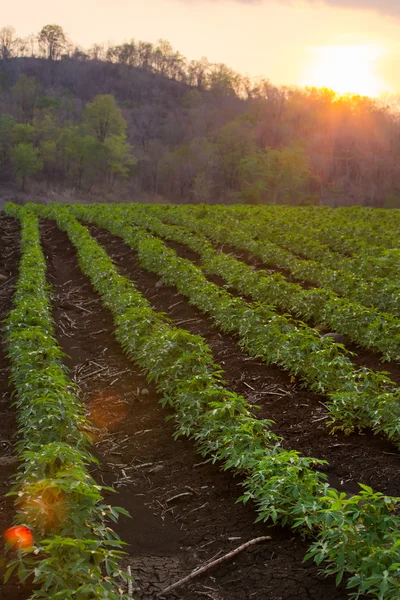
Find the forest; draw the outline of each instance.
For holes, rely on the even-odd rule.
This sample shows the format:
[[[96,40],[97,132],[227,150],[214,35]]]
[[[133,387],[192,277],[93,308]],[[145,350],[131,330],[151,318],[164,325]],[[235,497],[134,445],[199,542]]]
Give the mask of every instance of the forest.
[[[388,208],[400,208],[400,120],[395,105],[388,100],[357,96],[341,96],[328,89],[277,87],[267,79],[253,80],[242,76],[223,64],[213,64],[205,58],[189,61],[164,40],[153,43],[134,40],[118,45],[97,44],[88,49],[74,46],[60,25],[46,25],[38,34],[20,39],[12,26],[0,29],[0,187],[18,189],[43,196],[64,191],[71,195],[95,196],[97,200],[127,201],[145,197],[177,203],[319,204],[333,206],[361,205]]]

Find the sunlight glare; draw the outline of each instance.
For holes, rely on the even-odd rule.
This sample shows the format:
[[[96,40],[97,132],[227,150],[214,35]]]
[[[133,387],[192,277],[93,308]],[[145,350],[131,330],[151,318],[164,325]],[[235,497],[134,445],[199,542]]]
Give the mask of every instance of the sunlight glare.
[[[17,503],[19,513],[23,515],[26,521],[42,532],[49,532],[58,529],[66,519],[67,511],[67,499],[64,491],[57,486],[52,480],[43,480],[30,484],[25,485],[19,493]]]
[[[128,412],[128,406],[125,401],[116,394],[113,390],[106,389],[95,393],[94,393],[89,400],[87,405],[89,418],[92,424],[99,428],[104,428],[110,431],[115,429],[126,419]]]
[[[314,56],[313,63],[304,81],[304,85],[331,89],[339,94],[355,94],[374,97],[388,91],[387,86],[375,73],[375,62],[384,55],[384,51],[378,45],[343,45],[339,46],[324,46],[313,49]]]

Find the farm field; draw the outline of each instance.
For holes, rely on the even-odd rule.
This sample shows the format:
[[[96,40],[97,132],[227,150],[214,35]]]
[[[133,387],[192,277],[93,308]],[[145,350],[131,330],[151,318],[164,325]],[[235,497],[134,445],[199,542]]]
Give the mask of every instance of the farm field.
[[[398,283],[400,217],[396,212],[362,209],[145,205],[28,205],[24,209],[8,204],[0,215],[0,309],[5,342],[0,349],[1,404],[0,519],[3,529],[22,522],[33,530],[38,554],[20,553],[9,581],[0,588],[0,599],[29,598],[35,592],[69,599],[81,584],[80,598],[151,598],[199,566],[258,536],[271,536],[162,598],[237,600],[343,599],[349,597],[394,599],[400,596],[399,472],[400,416],[400,305]],[[13,477],[17,502],[4,498]],[[128,565],[133,574],[133,594],[124,578]],[[11,567],[16,552],[6,553]],[[110,523],[119,538],[104,527]]]

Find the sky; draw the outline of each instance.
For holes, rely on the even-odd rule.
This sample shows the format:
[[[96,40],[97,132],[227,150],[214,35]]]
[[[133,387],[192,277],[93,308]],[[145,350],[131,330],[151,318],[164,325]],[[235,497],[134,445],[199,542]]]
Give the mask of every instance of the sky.
[[[166,39],[187,58],[196,59],[206,56],[211,62],[222,63],[255,80],[264,76],[276,85],[312,85],[331,87],[340,93],[353,92],[375,96],[381,93],[400,93],[400,0],[69,0],[65,2],[50,0],[22,0],[2,6],[0,26],[13,25],[20,36],[37,33],[45,24],[60,24],[73,42],[86,48],[97,42],[119,43],[133,38],[153,42],[161,38]]]

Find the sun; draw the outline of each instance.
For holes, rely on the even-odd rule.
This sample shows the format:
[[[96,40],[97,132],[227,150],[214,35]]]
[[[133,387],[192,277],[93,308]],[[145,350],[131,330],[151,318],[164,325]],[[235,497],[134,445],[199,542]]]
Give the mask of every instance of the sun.
[[[387,86],[375,73],[376,62],[384,53],[382,49],[374,45],[339,45],[337,46],[324,46],[313,49],[313,60],[305,79],[304,84],[308,86],[322,87],[331,89],[339,94],[356,94],[374,97],[388,91]]]

